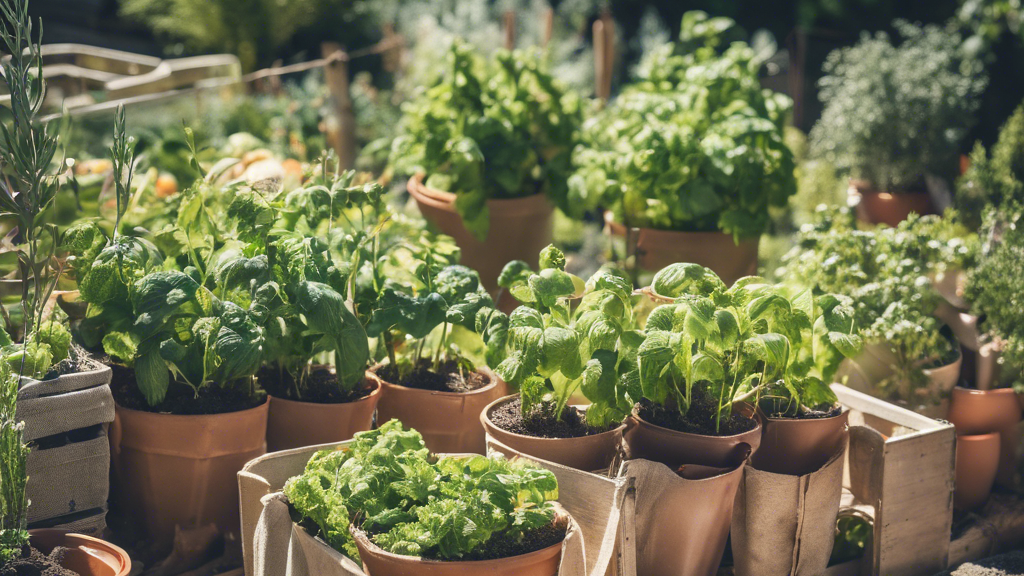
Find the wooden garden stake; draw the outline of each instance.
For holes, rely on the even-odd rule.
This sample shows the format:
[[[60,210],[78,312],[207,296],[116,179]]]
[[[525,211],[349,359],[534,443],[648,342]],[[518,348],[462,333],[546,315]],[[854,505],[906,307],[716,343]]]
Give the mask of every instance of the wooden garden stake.
[[[542,17],[542,28],[543,33],[542,38],[542,47],[547,48],[553,36],[553,30],[554,10],[549,6],[544,11]]]
[[[348,57],[339,44],[334,42],[326,42],[321,45],[323,58],[331,58],[336,54],[340,53],[340,57],[336,57],[325,66],[325,78],[333,101],[338,122],[338,127],[336,131],[328,130],[327,137],[337,154],[343,169],[350,169],[354,167],[356,142],[355,137],[355,120],[350,92],[350,85],[348,73]]]
[[[505,35],[505,47],[507,50],[511,50],[515,48],[516,28],[516,13],[512,10],[507,10],[504,15]]]
[[[604,92],[605,57],[604,56],[606,40],[605,29],[605,25],[603,21],[599,19],[593,23],[593,47],[595,63],[595,95],[600,99],[607,100],[609,95]]]

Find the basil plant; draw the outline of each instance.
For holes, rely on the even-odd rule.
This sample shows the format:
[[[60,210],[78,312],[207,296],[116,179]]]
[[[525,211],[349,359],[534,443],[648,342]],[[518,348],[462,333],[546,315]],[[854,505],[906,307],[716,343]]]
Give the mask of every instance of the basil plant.
[[[631,368],[639,335],[635,332],[630,282],[622,276],[606,269],[599,271],[586,282],[564,271],[565,257],[558,249],[548,245],[540,255],[540,272],[534,272],[522,261],[508,263],[498,281],[522,303],[509,317],[507,342],[503,359],[494,370],[507,382],[519,387],[524,415],[540,411],[557,419],[561,418],[572,395],[579,390],[592,403],[585,416],[588,426],[602,427],[622,420],[631,410],[632,405],[620,376]],[[580,299],[574,308],[570,302]]]
[[[838,401],[829,386],[842,358],[856,355],[861,344],[854,325],[852,310],[835,296],[814,297],[809,289],[792,292],[787,287],[771,284],[758,277],[746,277],[727,288],[713,272],[695,264],[674,264],[656,273],[650,292],[661,303],[648,316],[642,341],[638,348],[636,374],[626,376],[638,381],[643,398],[685,415],[696,404],[717,406],[716,425],[731,414],[735,402],[769,403],[771,414],[797,415],[803,409],[831,408]]]

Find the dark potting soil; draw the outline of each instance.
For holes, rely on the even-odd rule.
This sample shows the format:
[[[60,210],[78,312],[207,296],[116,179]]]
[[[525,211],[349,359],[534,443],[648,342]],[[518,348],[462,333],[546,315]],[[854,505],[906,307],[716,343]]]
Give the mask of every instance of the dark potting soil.
[[[61,567],[60,564],[67,549],[63,547],[57,547],[48,556],[35,549],[26,546],[21,557],[0,566],[0,576],[80,576],[77,572]]]
[[[311,372],[301,392],[301,397],[297,396],[295,381],[291,374],[286,371],[268,367],[263,367],[257,374],[259,384],[268,394],[277,398],[322,404],[339,404],[352,402],[365,397],[373,390],[373,386],[363,381],[352,390],[348,391],[341,390],[337,384],[337,376],[328,367],[314,368]]]
[[[521,399],[518,397],[497,407],[490,415],[490,419],[496,426],[510,432],[523,435],[542,438],[575,438],[602,433],[612,429],[615,424],[599,428],[590,426],[586,423],[586,412],[571,406],[566,407],[561,419],[555,419],[548,411],[541,409],[536,409],[529,414],[523,416]]]
[[[842,405],[836,404],[827,410],[822,410],[807,408],[803,408],[795,414],[787,413],[774,409],[772,403],[766,401],[761,403],[760,408],[767,415],[772,418],[785,418],[801,420],[823,419],[838,416],[842,411]]]
[[[753,419],[742,415],[734,411],[726,418],[722,418],[716,430],[715,416],[717,409],[717,404],[695,401],[684,416],[678,410],[672,410],[644,399],[639,404],[639,416],[648,423],[680,432],[712,436],[731,436],[743,433],[754,429],[757,424]]]
[[[434,391],[462,393],[470,392],[486,386],[489,382],[485,376],[475,371],[466,371],[456,360],[448,360],[441,363],[438,371],[433,370],[432,363],[428,360],[422,359],[413,370],[404,376],[400,376],[397,369],[392,365],[388,364],[381,367],[376,371],[379,377],[388,382],[411,388]]]
[[[566,534],[566,528],[548,525],[524,533],[521,540],[511,536],[506,532],[495,533],[486,543],[462,557],[458,561],[477,561],[507,558],[526,554],[547,548],[563,541]],[[423,556],[424,559],[433,560],[442,560],[429,554]]]
[[[246,385],[240,385],[236,388],[224,388],[214,385],[203,387],[198,396],[190,386],[171,380],[164,402],[156,406],[150,406],[138,388],[133,369],[110,363],[113,372],[111,384],[111,388],[115,401],[122,407],[140,411],[181,415],[205,415],[235,412],[261,406],[267,399],[261,395],[248,395]]]

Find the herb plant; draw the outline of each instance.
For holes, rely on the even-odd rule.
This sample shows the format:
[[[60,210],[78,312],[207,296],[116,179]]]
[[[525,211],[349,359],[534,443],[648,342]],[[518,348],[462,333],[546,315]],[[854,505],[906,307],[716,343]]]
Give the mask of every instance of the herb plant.
[[[898,46],[884,31],[872,36],[865,34],[855,46],[838,49],[829,55],[824,65],[825,76],[819,81],[821,99],[824,104],[823,115],[810,134],[812,153],[832,164],[845,176],[869,182],[877,189],[892,192],[923,190],[928,175],[952,180],[957,169],[961,142],[974,123],[980,96],[988,82],[982,62],[965,52],[961,36],[933,25],[922,27],[898,20],[894,24],[902,39]]]
[[[26,463],[29,450],[23,439],[24,423],[17,420],[16,412],[17,396],[20,380],[17,372],[6,363],[0,361],[0,566],[11,560],[20,556],[24,547],[28,542],[29,536],[26,528],[28,500],[26,494],[27,473]]]
[[[739,239],[758,237],[769,223],[769,207],[782,207],[796,191],[793,155],[783,140],[783,123],[791,102],[786,97],[760,88],[758,73],[761,63],[751,47],[741,41],[722,47],[733,22],[727,19],[714,19],[710,25],[693,12],[684,16],[679,42],[654,51],[639,65],[638,81],[584,127],[583,145],[577,148],[574,158],[578,168],[569,182],[571,202],[589,208],[604,206],[612,211],[617,221],[628,226],[683,231],[722,231]]]
[[[954,203],[967,225],[976,231],[981,225],[983,215],[989,207],[997,207],[1009,202],[1020,204],[1024,201],[1024,104],[1021,104],[1002,127],[997,142],[993,145],[990,157],[981,143],[976,143],[970,158],[971,162],[970,167],[958,181]]]
[[[455,206],[467,229],[482,239],[487,237],[489,218],[487,200],[515,198],[544,193],[560,208],[569,211],[566,182],[572,170],[571,157],[582,121],[581,103],[578,96],[566,90],[546,70],[542,60],[536,53],[499,51],[490,61],[478,56],[472,48],[456,42],[449,53],[445,73],[441,80],[405,106],[401,135],[394,141],[391,154],[391,166],[400,174],[426,173],[428,186],[457,194]]]
[[[470,555],[498,534],[515,541],[528,531],[548,525],[555,519],[555,511],[550,502],[557,498],[557,480],[551,472],[524,462],[510,462],[502,458],[431,456],[416,430],[404,430],[400,422],[393,419],[376,430],[358,433],[347,449],[319,452],[310,459],[303,474],[290,479],[283,491],[298,514],[316,525],[322,538],[335,549],[358,561],[358,552],[348,530],[350,523],[366,532],[376,545],[391,553],[445,560],[457,560]]]

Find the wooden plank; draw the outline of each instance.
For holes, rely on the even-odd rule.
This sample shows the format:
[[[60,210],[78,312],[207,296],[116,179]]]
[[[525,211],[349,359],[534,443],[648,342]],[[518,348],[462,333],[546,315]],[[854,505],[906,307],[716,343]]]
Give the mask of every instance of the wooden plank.
[[[842,404],[850,408],[890,422],[899,426],[919,431],[937,430],[949,425],[915,413],[869,395],[838,384],[833,384],[832,388]]]

